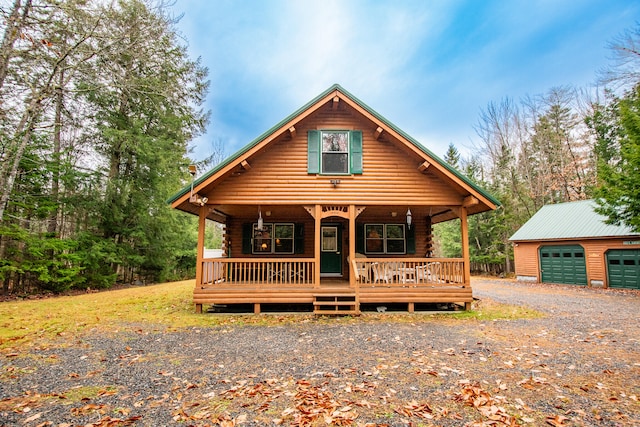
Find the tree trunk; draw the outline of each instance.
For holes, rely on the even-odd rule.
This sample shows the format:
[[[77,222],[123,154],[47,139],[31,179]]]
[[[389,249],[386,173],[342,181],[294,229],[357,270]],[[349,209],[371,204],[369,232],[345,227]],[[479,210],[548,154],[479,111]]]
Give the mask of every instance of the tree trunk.
[[[3,221],[4,212],[7,206],[15,181],[18,171],[20,161],[30,139],[35,123],[35,119],[40,111],[41,107],[41,98],[34,97],[25,111],[17,129],[16,136],[20,135],[20,140],[13,153],[10,152],[8,157],[0,170],[0,187],[2,192],[0,195],[0,222]],[[13,157],[13,162],[10,161],[11,154]]]
[[[0,89],[2,89],[9,69],[9,65],[13,52],[13,45],[20,35],[25,23],[32,5],[32,0],[27,0],[27,1],[22,11],[22,16],[20,16],[21,0],[15,0],[11,13],[9,17],[1,45],[0,46]]]
[[[51,213],[48,224],[48,233],[55,234],[58,229],[58,217],[60,209],[59,204],[59,187],[61,163],[61,142],[62,120],[62,113],[64,97],[63,91],[64,79],[64,69],[60,69],[58,84],[56,88],[55,103],[55,117],[53,143],[52,162],[53,160],[51,198],[55,206],[55,210]]]

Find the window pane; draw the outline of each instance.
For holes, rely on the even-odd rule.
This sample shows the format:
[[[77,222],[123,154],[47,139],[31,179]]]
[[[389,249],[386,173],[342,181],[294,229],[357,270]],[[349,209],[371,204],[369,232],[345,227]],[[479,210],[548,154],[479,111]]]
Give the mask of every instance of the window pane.
[[[387,231],[386,237],[389,239],[404,239],[404,225],[402,224],[388,224],[386,227],[386,233]]]
[[[276,224],[275,227],[275,237],[278,238],[293,238],[293,224]]]
[[[321,250],[327,252],[333,252],[337,251],[337,228],[333,227],[322,227],[322,246]]]
[[[323,153],[332,152],[338,152],[347,153],[349,145],[348,142],[348,132],[323,132],[322,137],[322,149]]]
[[[348,173],[348,153],[322,153],[322,173]]]
[[[254,246],[253,248],[254,252],[272,252],[272,224],[264,224],[262,230],[257,230],[257,224],[254,224]]]
[[[403,240],[402,240],[391,239],[387,240],[387,253],[393,253],[404,254],[405,252],[405,241]]]
[[[275,243],[275,252],[286,253],[293,253],[293,239],[276,238]]]
[[[294,224],[275,224],[274,229],[274,252],[279,253],[293,253],[293,246]]]
[[[366,243],[365,251],[369,253],[383,253],[384,251],[383,237],[384,231],[384,225],[366,225],[365,229]]]

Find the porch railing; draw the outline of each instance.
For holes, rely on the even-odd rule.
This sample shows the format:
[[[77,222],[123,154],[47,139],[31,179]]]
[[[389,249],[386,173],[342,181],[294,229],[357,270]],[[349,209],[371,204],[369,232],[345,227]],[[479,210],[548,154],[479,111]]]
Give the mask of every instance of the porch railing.
[[[313,258],[209,258],[202,261],[202,282],[199,286],[249,285],[255,287],[311,287],[315,285],[314,281],[316,265]],[[358,258],[351,261],[352,273],[361,286],[395,286],[424,285],[435,286],[464,285],[464,260],[460,258]]]
[[[351,262],[353,272],[361,287],[367,284],[374,286],[388,285],[393,286],[422,285],[464,285],[464,258],[382,258],[378,259],[370,258],[357,258]]]
[[[314,281],[314,270],[315,266],[314,259],[294,258],[267,259],[253,258],[212,258],[203,260],[202,286],[229,283],[236,285],[266,286],[275,285],[279,287],[288,286],[312,286]]]

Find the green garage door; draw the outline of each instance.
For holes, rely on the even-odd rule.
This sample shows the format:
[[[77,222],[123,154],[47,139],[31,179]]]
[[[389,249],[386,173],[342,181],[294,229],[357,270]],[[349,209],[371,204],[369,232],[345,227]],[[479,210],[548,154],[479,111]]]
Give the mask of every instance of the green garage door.
[[[607,259],[609,287],[618,288],[640,289],[640,250],[609,250],[606,255]]]
[[[586,268],[584,250],[580,245],[565,245],[563,246],[542,246],[540,249],[540,260],[541,276],[542,282],[549,283],[553,283],[583,285],[587,285]]]

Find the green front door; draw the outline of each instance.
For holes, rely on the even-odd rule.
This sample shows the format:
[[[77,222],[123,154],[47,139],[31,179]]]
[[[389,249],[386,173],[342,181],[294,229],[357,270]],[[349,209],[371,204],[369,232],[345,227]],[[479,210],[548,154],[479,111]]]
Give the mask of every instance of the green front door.
[[[584,249],[579,245],[556,245],[552,246],[542,246],[539,251],[540,255],[541,281],[545,283],[574,284],[577,285],[587,285],[586,267]]]
[[[321,244],[320,267],[321,276],[330,277],[338,277],[342,276],[342,250],[341,227],[339,224],[326,224],[321,226]]]
[[[619,288],[640,289],[640,250],[636,249],[627,249],[623,250],[609,250],[606,255],[608,271],[608,286],[614,288]]]

